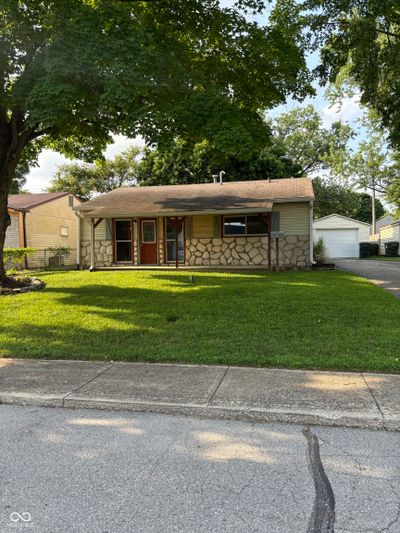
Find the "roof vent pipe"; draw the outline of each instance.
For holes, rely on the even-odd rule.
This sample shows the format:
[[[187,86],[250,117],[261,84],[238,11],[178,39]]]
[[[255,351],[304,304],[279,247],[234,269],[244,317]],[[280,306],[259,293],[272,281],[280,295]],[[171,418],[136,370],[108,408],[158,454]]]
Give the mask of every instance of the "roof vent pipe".
[[[219,180],[221,186],[223,183],[223,175],[225,175],[225,171],[221,170],[223,171],[220,171],[219,176]]]
[[[217,183],[218,176],[217,174],[213,174],[212,176],[213,180],[213,183]]]

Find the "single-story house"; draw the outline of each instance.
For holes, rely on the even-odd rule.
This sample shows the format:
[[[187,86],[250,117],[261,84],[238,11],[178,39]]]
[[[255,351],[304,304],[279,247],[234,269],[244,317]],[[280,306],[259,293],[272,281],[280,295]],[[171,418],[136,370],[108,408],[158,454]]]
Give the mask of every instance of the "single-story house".
[[[53,193],[17,194],[8,196],[8,208],[12,224],[7,228],[5,244],[5,248],[31,247],[38,251],[27,259],[27,266],[33,268],[47,266],[52,253],[48,252],[48,248],[61,246],[71,248],[71,254],[64,259],[66,264],[77,264],[77,216],[72,208],[82,202],[77,197],[67,192],[57,192]]]
[[[383,254],[385,253],[385,243],[390,242],[397,241],[395,242],[400,242],[400,219],[386,226],[380,228],[379,233],[379,239],[380,253]]]
[[[314,243],[322,236],[326,249],[326,255],[331,258],[359,257],[359,242],[369,242],[369,238],[371,230],[371,225],[367,223],[341,215],[335,214],[331,214],[314,221]]]
[[[279,266],[287,268],[307,268],[312,260],[312,219],[314,197],[311,178],[287,179],[140,187],[122,187],[74,207],[81,220],[80,226],[81,246],[80,264],[84,267],[143,266],[238,267],[257,267],[274,268],[279,260]]]

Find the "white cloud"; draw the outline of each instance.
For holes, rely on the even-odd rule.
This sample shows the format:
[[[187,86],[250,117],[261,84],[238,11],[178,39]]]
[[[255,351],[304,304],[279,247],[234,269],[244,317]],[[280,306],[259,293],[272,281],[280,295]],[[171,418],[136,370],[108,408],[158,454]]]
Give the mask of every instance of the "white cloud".
[[[72,162],[59,153],[51,150],[43,150],[38,159],[38,166],[31,169],[30,173],[27,176],[27,180],[24,188],[30,192],[35,193],[45,191],[49,185],[50,181],[54,175],[58,166],[62,164]],[[121,135],[113,136],[114,141],[112,144],[108,145],[105,151],[105,157],[112,158],[119,153],[127,149],[133,145],[144,145],[143,139],[140,136],[134,139],[130,139]]]
[[[334,122],[340,120],[346,122],[352,122],[361,117],[363,112],[360,106],[360,95],[355,95],[350,98],[344,98],[341,104],[327,105],[323,107],[320,111],[324,126],[328,127]]]

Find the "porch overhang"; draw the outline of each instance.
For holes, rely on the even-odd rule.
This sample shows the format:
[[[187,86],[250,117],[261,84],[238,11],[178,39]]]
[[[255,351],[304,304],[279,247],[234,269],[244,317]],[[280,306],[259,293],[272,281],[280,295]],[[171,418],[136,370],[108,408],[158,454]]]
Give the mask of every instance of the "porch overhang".
[[[191,210],[184,210],[140,211],[129,210],[125,209],[116,211],[110,211],[102,207],[89,209],[80,208],[77,212],[83,218],[150,218],[163,217],[170,218],[200,215],[230,215],[253,214],[262,214],[272,212],[273,202],[268,200],[268,202],[264,202],[262,206],[254,207],[244,207],[232,209]]]

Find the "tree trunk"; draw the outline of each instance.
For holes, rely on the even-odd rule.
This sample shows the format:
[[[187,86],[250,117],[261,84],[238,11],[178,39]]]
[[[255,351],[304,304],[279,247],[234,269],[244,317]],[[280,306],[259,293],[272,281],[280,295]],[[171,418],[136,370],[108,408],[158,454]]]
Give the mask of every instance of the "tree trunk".
[[[4,253],[3,253],[5,241],[6,231],[11,222],[8,210],[8,197],[12,181],[15,175],[16,167],[24,145],[12,129],[12,123],[7,123],[0,127],[0,287],[6,279],[4,260]]]

